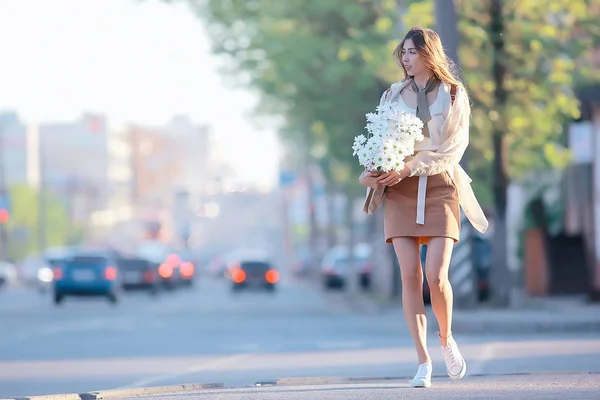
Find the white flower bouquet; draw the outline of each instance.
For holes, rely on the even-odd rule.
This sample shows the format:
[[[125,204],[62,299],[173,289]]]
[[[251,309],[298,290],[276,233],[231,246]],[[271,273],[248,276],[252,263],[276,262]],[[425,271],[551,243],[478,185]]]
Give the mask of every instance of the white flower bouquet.
[[[376,113],[366,113],[367,123],[366,128],[368,133],[368,137],[362,134],[354,138],[353,155],[358,156],[360,164],[370,171],[388,172],[395,169],[399,170],[403,168],[405,158],[414,154],[415,144],[425,139],[422,133],[423,123],[416,115],[401,110],[397,102],[387,102],[377,107]]]

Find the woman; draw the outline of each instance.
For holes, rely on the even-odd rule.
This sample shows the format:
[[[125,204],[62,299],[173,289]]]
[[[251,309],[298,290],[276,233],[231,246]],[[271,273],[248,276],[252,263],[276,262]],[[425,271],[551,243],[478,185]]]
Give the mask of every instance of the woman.
[[[415,146],[415,155],[408,158],[401,170],[386,173],[364,172],[359,179],[363,185],[373,188],[385,188],[384,227],[386,242],[393,244],[401,270],[403,311],[417,351],[419,368],[411,383],[415,387],[427,387],[431,386],[432,364],[426,345],[427,322],[423,298],[423,274],[419,251],[419,245],[427,244],[425,273],[430,289],[432,307],[439,325],[438,335],[448,375],[453,379],[461,379],[466,374],[466,363],[459,350],[451,330],[453,295],[448,273],[453,244],[459,240],[460,226],[460,205],[474,227],[484,233],[488,223],[472,191],[469,177],[458,164],[468,146],[470,108],[468,96],[462,83],[452,71],[454,65],[445,54],[439,36],[432,30],[415,27],[410,30],[394,52],[394,56],[404,71],[404,80],[394,84],[382,95],[381,102],[395,101],[406,111],[416,114],[425,124],[423,131],[425,138]]]

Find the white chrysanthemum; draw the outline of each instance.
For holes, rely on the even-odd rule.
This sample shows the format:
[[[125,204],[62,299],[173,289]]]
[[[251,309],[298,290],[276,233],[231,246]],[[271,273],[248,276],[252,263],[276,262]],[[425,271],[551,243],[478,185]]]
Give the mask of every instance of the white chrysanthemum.
[[[365,127],[368,133],[368,138],[363,135],[358,135],[355,139],[352,147],[354,151],[353,155],[358,156],[359,164],[370,170],[378,169],[386,172],[403,167],[405,158],[413,154],[416,143],[424,139],[422,132],[423,124],[421,120],[413,114],[405,112],[395,102],[382,104],[376,108],[376,112],[366,114],[367,123]]]

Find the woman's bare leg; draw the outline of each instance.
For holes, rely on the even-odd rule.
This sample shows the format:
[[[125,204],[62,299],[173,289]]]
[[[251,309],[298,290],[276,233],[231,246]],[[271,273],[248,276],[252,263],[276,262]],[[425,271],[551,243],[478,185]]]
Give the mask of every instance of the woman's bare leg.
[[[419,251],[419,246],[417,238],[405,237],[393,238],[393,244],[399,263],[401,271],[402,287],[402,300],[403,310],[407,324],[415,345],[418,357],[418,364],[431,363],[426,344],[427,325],[425,309],[423,298],[423,274]]]
[[[426,267],[426,276],[431,295],[431,302],[433,310],[439,325],[440,342],[442,346],[446,346],[451,333],[453,301],[453,291],[448,277],[450,260],[452,253],[454,242],[451,238],[439,237],[430,238],[427,248]]]

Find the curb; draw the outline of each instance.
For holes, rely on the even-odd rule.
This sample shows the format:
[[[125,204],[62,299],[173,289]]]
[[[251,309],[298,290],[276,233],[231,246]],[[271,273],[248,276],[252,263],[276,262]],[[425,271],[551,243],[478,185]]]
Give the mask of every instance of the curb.
[[[3,398],[1,400],[92,400],[116,398],[137,396],[166,393],[173,393],[209,389],[224,388],[224,383],[206,383],[204,384],[185,384],[166,386],[136,388],[120,389],[114,389],[97,391],[93,391],[77,394],[73,393],[67,394],[43,395],[25,397]]]

